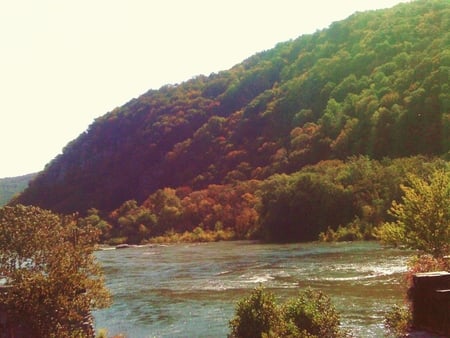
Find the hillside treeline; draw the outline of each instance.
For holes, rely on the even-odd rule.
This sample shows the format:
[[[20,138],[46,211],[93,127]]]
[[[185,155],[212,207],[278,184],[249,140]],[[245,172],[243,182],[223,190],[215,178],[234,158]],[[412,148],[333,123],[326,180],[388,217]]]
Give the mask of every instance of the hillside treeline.
[[[15,202],[34,205],[64,213],[77,211],[84,215],[89,208],[109,217],[111,236],[125,236],[137,241],[173,228],[179,230],[200,226],[207,228],[217,226],[241,228],[239,219],[249,219],[236,236],[255,236],[255,223],[260,223],[260,235],[278,239],[311,238],[328,227],[350,222],[356,217],[369,224],[376,224],[385,214],[386,207],[396,195],[406,167],[411,170],[421,169],[421,161],[412,159],[399,160],[404,166],[391,159],[415,156],[448,157],[450,145],[450,4],[447,0],[418,0],[389,9],[357,13],[316,33],[278,44],[275,48],[257,54],[228,70],[150,91],[97,119],[37,176]],[[136,225],[143,225],[141,235],[134,237]],[[148,215],[138,216],[141,210],[149,210]]]
[[[164,240],[171,240],[170,236],[189,232],[194,234],[184,239],[203,240],[242,239],[259,239],[278,242],[307,241],[317,240],[320,236],[326,240],[350,240],[373,239],[374,231],[381,223],[391,219],[387,212],[393,200],[400,201],[402,193],[399,185],[407,183],[407,174],[413,174],[425,178],[435,171],[441,169],[450,171],[450,167],[446,161],[435,159],[428,159],[420,156],[393,160],[386,159],[379,161],[363,157],[353,157],[346,161],[334,160],[324,161],[291,174],[276,174],[264,181],[250,180],[227,185],[210,185],[204,189],[196,190],[186,187],[161,189],[150,195],[143,203],[139,204],[134,200],[128,200],[115,210],[107,214],[94,209],[89,210],[86,220],[95,225],[102,230],[102,240],[111,244],[128,243],[144,243],[162,235]],[[205,232],[210,235],[202,237]]]

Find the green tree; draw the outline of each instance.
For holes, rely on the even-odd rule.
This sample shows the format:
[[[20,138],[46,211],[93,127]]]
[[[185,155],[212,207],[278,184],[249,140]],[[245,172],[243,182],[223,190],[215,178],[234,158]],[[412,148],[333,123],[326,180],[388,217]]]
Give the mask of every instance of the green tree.
[[[435,257],[442,257],[448,254],[450,246],[450,176],[448,171],[444,170],[437,170],[426,179],[413,175],[408,176],[409,184],[400,186],[404,194],[401,202],[393,201],[392,205],[389,211],[390,215],[396,219],[395,222],[387,222],[382,225],[377,234],[381,241],[390,244],[401,245],[433,255]]]
[[[147,201],[149,206],[153,213],[156,217],[157,221],[155,225],[152,229],[152,235],[161,235],[166,231],[173,228],[175,229],[179,224],[183,211],[180,198],[176,194],[176,190],[171,188],[164,188],[157,191],[149,197]]]
[[[263,287],[259,286],[247,297],[240,300],[237,304],[234,318],[229,323],[231,330],[230,338],[258,338],[262,337],[266,338],[275,337],[316,338],[320,337],[335,338],[346,337],[348,334],[339,327],[340,323],[339,315],[328,296],[319,291],[309,288],[300,292],[297,298],[291,299],[282,305],[278,305],[275,301],[275,296],[270,292],[265,291]]]
[[[340,319],[339,314],[332,303],[330,298],[322,292],[307,288],[299,293],[298,297],[287,302],[283,307],[283,312],[285,321],[295,325],[299,332],[305,332],[310,335],[318,337],[336,338],[345,336],[345,332],[342,331],[340,327]]]
[[[261,202],[259,209],[262,233],[266,240],[278,242],[317,240],[319,233],[326,230],[328,226],[335,229],[340,224],[346,224],[351,221],[355,214],[354,201],[352,194],[342,186],[331,181],[331,177],[301,171],[291,175],[274,175],[263,183],[260,190]]]
[[[0,208],[0,276],[4,277],[9,288],[2,302],[6,307],[10,317],[20,323],[26,323],[38,337],[57,337],[88,336],[94,334],[87,332],[83,324],[92,309],[107,307],[110,303],[110,295],[104,284],[104,280],[100,268],[93,256],[94,244],[98,241],[99,230],[84,221],[79,223],[74,216],[60,216],[39,208],[31,206],[17,205],[13,207]]]
[[[100,231],[100,241],[103,242],[111,237],[111,235],[112,225],[108,223],[108,222],[101,218],[99,209],[92,208],[87,211],[87,215],[83,220],[83,218],[79,220],[79,224],[82,225],[86,225],[88,224],[95,227],[96,228]]]
[[[263,334],[271,336],[281,320],[281,315],[278,307],[275,301],[275,296],[269,292],[265,292],[263,288],[260,286],[253,291],[249,296],[242,299],[238,302],[236,307],[235,316],[230,322],[231,333],[230,337],[239,338],[259,338],[263,336]]]

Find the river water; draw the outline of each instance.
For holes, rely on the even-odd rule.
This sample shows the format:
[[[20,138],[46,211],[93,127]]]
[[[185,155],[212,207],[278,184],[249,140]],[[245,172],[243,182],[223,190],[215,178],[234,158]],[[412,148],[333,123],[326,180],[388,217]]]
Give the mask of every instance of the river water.
[[[197,244],[182,244],[103,251],[97,252],[97,258],[103,266],[107,285],[113,293],[114,303],[109,309],[94,312],[97,328],[107,328],[109,335],[124,333],[128,338],[159,337],[226,337],[229,332],[228,321],[233,317],[236,301],[247,295],[260,284],[275,294],[280,303],[297,295],[299,290],[309,286],[323,291],[330,296],[341,315],[342,326],[350,330],[355,337],[383,337],[385,333],[383,327],[383,315],[393,304],[402,302],[405,294],[402,284],[402,279],[410,253],[392,249],[383,248],[375,242],[285,244],[262,244],[244,241]]]

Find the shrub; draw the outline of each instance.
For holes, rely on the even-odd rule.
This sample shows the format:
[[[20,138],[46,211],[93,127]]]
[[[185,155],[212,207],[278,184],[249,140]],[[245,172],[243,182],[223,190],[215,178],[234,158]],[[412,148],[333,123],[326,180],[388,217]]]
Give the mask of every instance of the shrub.
[[[333,306],[329,297],[320,291],[316,291],[308,287],[306,290],[300,292],[298,297],[287,302],[283,307],[283,317],[286,322],[294,324],[295,326],[300,332],[305,331],[309,334],[314,336],[331,338],[336,337],[342,337],[346,334],[340,330],[340,320],[339,315],[334,306]]]
[[[411,325],[412,316],[409,308],[402,306],[394,305],[391,309],[385,316],[384,325],[386,329],[392,336],[397,337],[404,337],[409,329]]]
[[[412,279],[413,275],[417,273],[439,271],[450,271],[450,258],[446,257],[434,257],[431,255],[424,254],[426,255],[413,256],[410,260],[408,264],[407,283],[408,287],[412,287]]]
[[[336,231],[329,227],[326,231],[319,234],[319,241],[326,242],[342,242],[355,241],[359,241],[364,239],[364,235],[359,228],[351,224],[347,226],[339,226]]]
[[[186,231],[182,233],[175,232],[173,229],[168,230],[164,235],[150,238],[147,242],[160,244],[163,243],[179,243],[186,242],[184,243],[205,242],[215,242],[225,240],[232,240],[235,236],[235,232],[230,228],[223,229],[219,230],[204,230],[200,227],[196,227],[192,232]]]
[[[273,294],[269,292],[265,292],[261,286],[253,291],[249,296],[240,300],[237,304],[234,318],[229,323],[231,330],[230,337],[241,338],[258,338],[264,335],[272,336],[273,332],[281,321],[281,318],[279,309],[275,302],[275,298]]]
[[[275,303],[274,294],[268,293],[260,286],[254,290],[250,296],[242,299],[237,303],[235,316],[230,322],[231,333],[229,337],[237,338],[284,337],[316,338],[321,337],[334,338],[345,337],[347,334],[339,328],[340,322],[339,315],[332,304],[330,298],[321,292],[309,288],[299,293],[298,297],[280,306]]]

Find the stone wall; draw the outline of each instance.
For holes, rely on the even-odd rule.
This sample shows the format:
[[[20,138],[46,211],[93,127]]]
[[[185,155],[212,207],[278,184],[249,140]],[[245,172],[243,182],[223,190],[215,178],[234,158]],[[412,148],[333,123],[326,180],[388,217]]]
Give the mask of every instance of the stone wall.
[[[412,303],[413,325],[414,329],[421,330],[440,335],[450,337],[450,272],[432,272],[430,273],[419,273],[413,276],[413,285],[410,291],[410,296]]]

